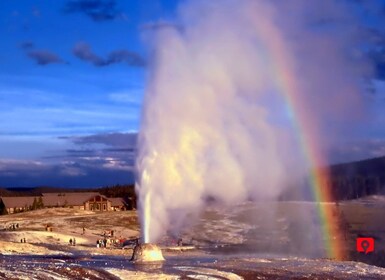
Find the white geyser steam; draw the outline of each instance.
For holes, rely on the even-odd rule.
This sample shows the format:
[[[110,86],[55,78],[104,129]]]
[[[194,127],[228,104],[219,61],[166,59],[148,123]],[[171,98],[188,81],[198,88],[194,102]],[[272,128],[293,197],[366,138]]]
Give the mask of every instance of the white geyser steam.
[[[145,242],[156,242],[166,231],[178,229],[186,222],[186,215],[199,212],[209,197],[226,204],[234,204],[248,199],[263,200],[275,200],[289,181],[295,179],[307,168],[297,135],[311,132],[297,130],[296,119],[307,117],[315,127],[311,133],[316,132],[320,135],[328,129],[328,137],[319,141],[326,147],[338,136],[339,128],[359,112],[360,94],[360,77],[368,68],[357,50],[352,48],[360,38],[350,8],[341,1],[258,1],[222,0],[205,1],[193,0],[181,4],[175,24],[158,23],[149,27],[147,31],[152,39],[153,54],[143,111],[139,140],[139,153],[137,161],[138,176],[137,189],[139,199],[142,228]],[[294,116],[296,109],[287,100],[290,89],[280,84],[280,76],[287,75],[288,68],[282,69],[281,63],[286,63],[290,59],[291,82],[296,84],[296,90],[290,100],[300,100],[302,115]]]

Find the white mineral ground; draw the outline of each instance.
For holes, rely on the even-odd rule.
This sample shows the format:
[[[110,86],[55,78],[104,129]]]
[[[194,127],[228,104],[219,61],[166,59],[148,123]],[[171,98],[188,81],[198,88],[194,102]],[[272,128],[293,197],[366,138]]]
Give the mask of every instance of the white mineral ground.
[[[272,244],[284,248],[296,241],[289,237],[309,226],[300,224],[300,213],[316,213],[317,205],[309,202],[281,202],[275,204],[274,211],[268,213],[264,203],[255,205],[248,203],[230,208],[207,207],[199,219],[181,234],[184,244],[214,248],[218,251],[194,250],[181,250],[173,244],[162,250],[166,260],[164,264],[166,268],[137,267],[129,262],[133,250],[110,247],[97,249],[96,241],[103,238],[102,233],[113,229],[115,237],[128,239],[140,237],[137,213],[133,211],[97,213],[63,208],[39,210],[16,214],[0,216],[0,279],[166,279],[259,279],[290,279],[287,275],[303,279],[385,279],[385,268],[350,261],[342,262],[331,261],[318,257],[309,259],[281,254],[265,253],[260,249]],[[383,219],[385,200],[377,196],[361,200],[341,203],[339,207],[346,219],[350,229],[348,246],[354,252],[354,241],[358,233],[376,237],[376,252],[384,252],[385,246],[385,226]],[[221,246],[226,245],[242,248],[248,247],[251,243],[253,252],[235,254],[234,251],[227,251]],[[19,224],[18,230],[2,230],[13,224]],[[76,246],[69,246],[69,240],[76,238]],[[52,225],[52,231],[46,231],[46,224]],[[91,262],[101,257],[104,262]],[[19,242],[25,238],[27,243]],[[83,263],[76,259],[82,257]],[[192,249],[186,245],[185,249]],[[163,243],[170,242],[165,239]],[[274,222],[267,224],[269,220]]]
[[[75,210],[67,208],[51,208],[22,213],[0,216],[0,254],[22,254],[53,255],[58,254],[59,249],[61,253],[68,254],[73,254],[80,250],[87,250],[91,254],[98,255],[103,254],[103,250],[96,250],[96,241],[102,239],[104,231],[114,230],[114,236],[117,238],[123,237],[128,238],[139,237],[139,230],[136,213],[132,211],[112,212],[97,213],[89,211]],[[76,246],[68,247],[59,247],[69,244],[69,240],[76,238]],[[18,224],[19,228],[16,231],[4,230],[13,224]],[[46,224],[51,225],[52,231],[46,231]],[[47,246],[58,248],[54,250],[47,249]],[[19,242],[25,238],[27,243]],[[83,235],[83,227],[86,229]],[[58,245],[57,247],[51,245]]]

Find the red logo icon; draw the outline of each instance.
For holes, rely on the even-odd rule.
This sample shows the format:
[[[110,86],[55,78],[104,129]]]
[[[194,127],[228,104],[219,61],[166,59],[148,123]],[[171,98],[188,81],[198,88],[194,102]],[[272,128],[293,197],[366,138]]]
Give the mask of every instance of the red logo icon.
[[[374,239],[371,237],[360,237],[356,239],[356,248],[358,252],[361,252],[367,254],[374,251]]]

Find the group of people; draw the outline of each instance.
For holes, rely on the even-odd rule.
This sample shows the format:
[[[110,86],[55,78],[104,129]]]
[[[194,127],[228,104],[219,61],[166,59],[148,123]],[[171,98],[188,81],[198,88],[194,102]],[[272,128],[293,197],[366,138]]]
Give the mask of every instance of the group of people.
[[[100,247],[106,248],[107,246],[107,239],[105,238],[103,239],[98,239],[96,242],[96,247],[98,248],[102,248]]]
[[[5,229],[10,230],[15,230],[19,229],[19,224],[17,223],[13,223],[10,225],[5,227]]]
[[[76,240],[74,237],[72,240],[72,237],[69,241],[69,245],[74,246],[76,245]]]
[[[106,248],[107,246],[107,244],[115,244],[115,239],[113,239],[114,235],[114,230],[106,230],[108,231],[103,231],[102,235],[103,237],[103,239],[98,239],[96,242],[96,247],[99,248]]]
[[[108,230],[110,231],[104,231],[103,233],[103,237],[114,237],[114,231],[112,230]]]
[[[47,224],[46,223],[45,230],[48,231],[52,232],[53,230],[51,225]]]

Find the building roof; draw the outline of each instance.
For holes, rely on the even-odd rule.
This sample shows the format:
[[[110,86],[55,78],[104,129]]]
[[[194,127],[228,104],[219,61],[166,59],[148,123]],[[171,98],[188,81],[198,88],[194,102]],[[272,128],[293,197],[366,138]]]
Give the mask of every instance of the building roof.
[[[119,198],[108,198],[111,202],[111,206],[114,207],[116,207],[127,206],[127,205],[126,201],[122,198],[118,197]]]
[[[43,193],[43,200],[44,206],[50,207],[61,206],[80,206],[82,205],[87,201],[96,196],[101,196],[107,199],[106,197],[96,192],[74,192],[70,193]]]
[[[78,195],[80,194],[83,195],[100,195],[100,193],[96,192],[54,192],[50,193],[42,193],[42,196],[46,197],[51,196],[56,196],[54,197],[60,196]]]
[[[34,199],[38,200],[39,198],[40,197],[32,196],[23,196],[21,197],[1,197],[2,202],[3,201],[5,208],[22,208],[26,206],[32,206]]]
[[[110,201],[112,200],[97,192],[71,192],[69,193],[43,193],[42,200],[45,207],[50,207],[73,206],[82,206],[86,201],[90,200],[96,196],[99,196]],[[23,207],[32,205],[35,198],[39,200],[39,196],[22,196],[20,197],[1,197],[6,209],[7,208],[13,208],[18,207],[23,208]],[[117,200],[116,203],[120,203]],[[121,204],[116,205],[120,206]]]

